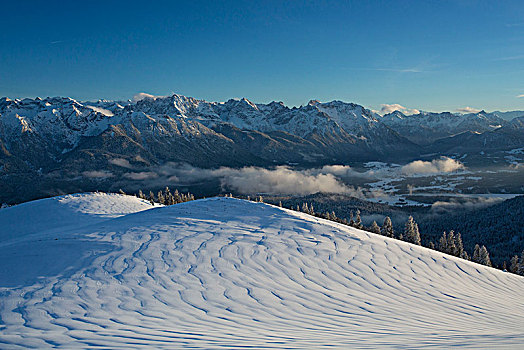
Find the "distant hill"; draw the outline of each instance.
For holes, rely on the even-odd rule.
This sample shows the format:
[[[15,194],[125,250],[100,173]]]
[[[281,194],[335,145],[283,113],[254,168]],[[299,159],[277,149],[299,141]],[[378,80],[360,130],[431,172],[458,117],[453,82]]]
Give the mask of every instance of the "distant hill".
[[[520,255],[524,249],[524,196],[520,196],[485,208],[469,211],[461,211],[455,214],[447,212],[445,215],[439,215],[428,219],[424,219],[419,222],[420,229],[423,234],[423,238],[427,241],[432,240],[436,243],[444,231],[453,230],[462,234],[465,247],[468,251],[472,251],[475,244],[485,245],[489,251],[493,262],[500,266],[504,261],[508,262],[513,255]]]

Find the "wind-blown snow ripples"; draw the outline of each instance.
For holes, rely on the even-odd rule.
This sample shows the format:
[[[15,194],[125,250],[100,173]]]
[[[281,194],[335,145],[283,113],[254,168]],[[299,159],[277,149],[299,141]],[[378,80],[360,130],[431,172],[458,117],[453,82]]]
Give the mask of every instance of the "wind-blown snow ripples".
[[[145,211],[63,232],[59,237],[42,243],[24,241],[24,249],[30,252],[38,247],[42,259],[61,259],[44,253],[48,247],[67,243],[69,255],[102,242],[109,246],[99,254],[79,256],[73,270],[43,277],[33,284],[0,288],[0,347],[127,348],[133,347],[178,348],[310,348],[314,347],[367,348],[385,347],[406,348],[465,346],[514,348],[524,342],[524,278],[468,262],[415,246],[298,213],[262,204],[227,198],[215,198]],[[9,245],[12,254],[17,251],[17,243]],[[2,256],[2,264],[9,264],[9,256]]]

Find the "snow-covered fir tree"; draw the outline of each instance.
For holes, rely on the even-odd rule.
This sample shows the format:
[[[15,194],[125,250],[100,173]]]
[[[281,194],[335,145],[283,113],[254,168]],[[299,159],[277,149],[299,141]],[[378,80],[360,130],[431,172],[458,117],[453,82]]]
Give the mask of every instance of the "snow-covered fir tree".
[[[487,266],[492,266],[488,251],[487,252],[487,248],[483,245],[480,249],[480,263]]]
[[[382,225],[380,233],[385,236],[393,238],[394,236],[394,232],[392,222],[389,216],[386,216]]]
[[[360,212],[361,211],[357,209],[356,214],[354,225],[355,228],[362,229],[363,227]]]
[[[380,228],[376,222],[377,221],[373,221],[369,229],[369,231],[373,233],[380,234]]]
[[[516,255],[510,259],[510,261],[509,272],[516,273],[518,273],[519,269],[519,257]]]
[[[420,245],[421,244],[421,240],[419,231],[418,226],[414,220],[412,216],[409,216],[408,220],[406,223],[404,233],[404,238],[405,240],[414,244]]]
[[[472,261],[478,263],[480,263],[480,247],[477,243],[474,248],[473,256],[472,257]]]
[[[520,275],[524,276],[524,249],[522,252],[520,261],[519,266],[517,273]]]

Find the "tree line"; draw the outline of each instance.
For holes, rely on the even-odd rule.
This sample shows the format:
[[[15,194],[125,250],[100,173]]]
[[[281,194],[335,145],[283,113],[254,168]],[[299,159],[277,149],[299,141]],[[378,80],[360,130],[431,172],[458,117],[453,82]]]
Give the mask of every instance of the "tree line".
[[[189,192],[185,193],[180,192],[176,188],[173,193],[167,185],[164,190],[160,190],[155,194],[152,190],[146,195],[141,189],[134,195],[138,198],[148,200],[153,206],[155,203],[165,205],[172,205],[186,202],[190,201],[195,200],[195,196]],[[125,195],[126,193],[120,189],[118,193]]]
[[[362,223],[360,210],[350,211],[350,219],[342,218],[337,217],[334,211],[321,213],[316,212],[312,204],[305,202],[301,205],[291,206],[290,209],[350,226],[359,229],[422,246],[421,234],[418,225],[414,220],[413,216],[409,216],[403,228],[400,232],[396,232],[394,228],[390,217],[386,216],[381,226],[374,220],[369,227],[363,225]],[[488,266],[493,267],[488,250],[484,245],[476,244],[472,254],[468,254],[464,247],[461,234],[452,230],[448,232],[444,231],[436,245],[432,240],[425,247],[467,260]],[[520,258],[516,255],[511,258],[509,268],[504,262],[503,270],[524,276],[524,250]],[[262,196],[257,196],[255,201],[259,202],[263,202]],[[282,207],[281,200],[278,205]]]
[[[334,211],[327,211],[323,213],[315,211],[313,204],[305,202],[301,205],[291,206],[289,209],[315,216],[369,232],[396,239],[422,246],[421,234],[418,225],[413,216],[409,216],[403,228],[400,232],[396,232],[390,217],[386,216],[381,226],[374,220],[370,226],[366,226],[362,223],[360,210],[350,211],[350,218],[338,218]],[[448,232],[444,231],[436,245],[432,240],[424,247],[434,250],[466,260],[488,266],[493,267],[488,250],[485,245],[476,244],[471,255],[465,250],[460,232],[456,233],[452,230]],[[195,196],[190,193],[181,193],[176,189],[172,193],[168,186],[163,190],[158,191],[156,195],[151,190],[147,195],[141,190],[134,196],[149,201],[153,204],[172,205],[189,201],[195,200]],[[509,267],[505,261],[502,268],[505,272],[506,271],[524,276],[524,250],[521,256],[516,255],[510,259]],[[263,197],[259,195],[252,198],[247,195],[247,200],[263,203],[264,201]],[[225,195],[225,197],[234,197],[231,193]],[[283,207],[281,200],[277,206]],[[125,194],[121,189],[120,194]]]

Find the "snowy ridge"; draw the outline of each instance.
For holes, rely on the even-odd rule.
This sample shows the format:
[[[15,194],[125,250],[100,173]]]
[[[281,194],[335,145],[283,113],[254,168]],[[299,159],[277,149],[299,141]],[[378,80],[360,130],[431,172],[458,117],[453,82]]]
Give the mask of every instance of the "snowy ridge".
[[[93,103],[81,103],[69,98],[58,98],[11,100],[4,98],[0,103],[0,129],[16,129],[18,133],[28,131],[56,138],[64,138],[73,146],[81,136],[93,136],[101,133],[112,125],[124,123],[130,118],[136,120],[139,115],[143,123],[148,119],[158,120],[167,116],[173,119],[191,119],[208,127],[219,123],[229,123],[240,129],[263,131],[261,132],[282,131],[305,138],[313,133],[325,134],[342,133],[357,135],[364,133],[378,123],[377,115],[359,105],[338,101],[311,104],[298,108],[290,108],[280,103],[256,104],[244,98],[240,100],[231,100],[221,103],[209,102],[175,94],[171,96],[155,98],[146,98],[123,106],[116,102],[100,101]],[[26,125],[25,130],[19,130]]]
[[[400,110],[384,115],[380,121],[414,142],[421,144],[426,144],[441,138],[447,137],[466,132],[472,132],[481,133],[496,130],[508,122],[493,113],[487,113],[483,111],[477,113],[459,114],[455,114],[448,112],[438,113],[422,112],[418,114],[410,115],[405,115]]]
[[[0,233],[0,239],[3,243],[8,239],[38,233],[91,224],[153,208],[150,202],[131,196],[116,194],[94,193],[83,193],[85,194],[66,195],[24,203],[12,207],[7,210],[0,211],[0,222],[2,222],[2,229]]]
[[[304,348],[333,346],[340,348],[417,348],[424,347],[517,348],[524,340],[523,278],[416,246],[281,208],[228,198],[213,198],[138,212],[75,228],[60,229],[58,222],[55,230],[40,235],[38,240],[5,238],[5,232],[0,232],[0,260],[6,268],[0,277],[0,347],[9,349],[31,347],[96,348],[179,348],[183,347],[212,348],[250,347],[261,348]],[[107,197],[79,197],[95,216],[97,206],[105,213]],[[1,210],[0,225],[10,216],[14,207]],[[35,202],[26,204],[27,211]],[[74,195],[68,205],[74,205]],[[27,266],[27,256],[33,264]]]

